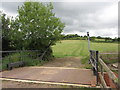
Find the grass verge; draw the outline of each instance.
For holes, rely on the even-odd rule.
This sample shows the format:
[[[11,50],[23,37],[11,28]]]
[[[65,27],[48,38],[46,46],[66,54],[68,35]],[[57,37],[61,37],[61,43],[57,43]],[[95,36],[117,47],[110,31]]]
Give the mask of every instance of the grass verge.
[[[2,70],[6,70],[7,68],[7,64],[9,63],[13,63],[19,61],[24,61],[25,62],[25,66],[40,66],[49,61],[47,60],[40,60],[38,56],[37,58],[34,54],[36,53],[29,53],[23,52],[22,54],[18,53],[14,53],[10,55],[6,56],[2,59]],[[30,56],[33,55],[35,56]]]

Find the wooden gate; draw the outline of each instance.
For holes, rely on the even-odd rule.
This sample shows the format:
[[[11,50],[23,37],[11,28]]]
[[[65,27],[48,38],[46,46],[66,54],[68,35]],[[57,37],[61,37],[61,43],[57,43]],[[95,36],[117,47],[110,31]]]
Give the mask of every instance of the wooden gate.
[[[94,50],[90,50],[89,53],[90,51],[90,60],[89,60],[93,68],[93,72],[95,76],[96,74],[97,85],[99,85],[103,88],[118,88],[118,79],[115,74],[115,73],[110,70],[109,68],[104,62],[100,57],[99,59],[99,52]],[[111,80],[113,85],[109,86],[108,86],[106,81],[104,77],[105,77],[105,74],[108,75],[109,79]]]

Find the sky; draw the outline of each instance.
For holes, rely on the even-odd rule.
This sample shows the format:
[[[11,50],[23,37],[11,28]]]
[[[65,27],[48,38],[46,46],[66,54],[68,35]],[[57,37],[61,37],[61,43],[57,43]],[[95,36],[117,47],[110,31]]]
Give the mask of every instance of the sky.
[[[118,2],[84,2],[76,2],[72,1],[74,2],[52,2],[54,7],[53,12],[57,15],[55,16],[61,18],[61,21],[65,23],[65,27],[63,31],[63,34],[77,34],[81,36],[85,36],[88,31],[90,34],[90,36],[97,36],[108,37],[115,38],[113,37],[118,37]],[[23,2],[2,2],[0,6],[0,10],[1,10],[7,14],[9,16],[14,16],[14,17],[18,14],[17,12],[18,6],[22,6],[23,4]]]

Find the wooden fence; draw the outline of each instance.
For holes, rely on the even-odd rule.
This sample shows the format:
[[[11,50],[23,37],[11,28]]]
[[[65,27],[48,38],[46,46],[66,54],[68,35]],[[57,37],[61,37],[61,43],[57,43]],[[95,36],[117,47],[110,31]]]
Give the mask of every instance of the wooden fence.
[[[112,88],[108,86],[106,82],[104,77],[104,73],[106,73],[112,81],[116,87],[117,89],[118,83],[118,79],[114,73],[115,72],[112,72],[109,68],[104,62],[100,57],[99,59],[99,52],[98,51],[90,50],[90,63],[92,64],[93,70],[94,75],[96,75],[97,85],[99,84],[101,87],[106,88]]]
[[[38,60],[42,60],[48,49],[48,48],[43,52],[39,50],[23,50],[25,51],[20,50],[8,51],[0,51],[1,54],[2,52],[2,57],[0,58],[4,61],[5,56],[7,56],[9,62],[7,63],[6,64],[8,70],[10,70],[14,67],[24,66],[26,64],[24,59],[26,58],[24,57],[29,57],[32,59],[30,60],[38,58],[40,59]],[[13,56],[11,55],[16,54],[14,53],[18,54],[18,56],[14,56],[19,59],[18,61],[14,62],[13,62],[12,58]],[[24,54],[25,53],[27,54]]]

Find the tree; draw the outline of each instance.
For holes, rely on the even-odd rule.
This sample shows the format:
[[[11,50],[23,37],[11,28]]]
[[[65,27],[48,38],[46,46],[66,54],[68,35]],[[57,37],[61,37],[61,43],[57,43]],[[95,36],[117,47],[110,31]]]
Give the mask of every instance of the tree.
[[[2,13],[1,16],[1,21],[3,22],[1,22],[2,36],[2,50],[4,51],[14,49],[10,46],[10,42],[11,42],[9,38],[10,34],[10,19],[5,15],[7,14]]]
[[[12,42],[11,41],[12,46],[16,47],[16,49],[21,50],[40,50],[39,54],[40,58],[41,59],[45,60],[52,56],[52,51],[51,46],[55,44],[61,38],[61,34],[65,26],[65,24],[60,21],[60,18],[56,17],[52,10],[53,10],[53,8],[52,3],[46,4],[45,4],[38,2],[26,2],[20,7],[18,7],[18,15],[15,19],[11,19],[11,34],[10,38]]]
[[[12,34],[11,39],[13,40],[13,44],[18,48],[16,49],[29,49],[44,50],[48,47],[55,44],[56,42],[56,41],[60,40],[61,34],[62,31],[65,25],[60,21],[61,20],[54,15],[56,14],[52,12],[53,8],[52,3],[48,4],[45,5],[39,2],[25,2],[23,6],[19,8],[18,9],[18,15],[15,20],[12,20],[11,26]]]
[[[101,39],[103,37],[99,36],[98,35],[97,39]]]

